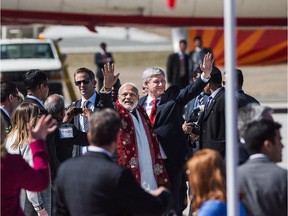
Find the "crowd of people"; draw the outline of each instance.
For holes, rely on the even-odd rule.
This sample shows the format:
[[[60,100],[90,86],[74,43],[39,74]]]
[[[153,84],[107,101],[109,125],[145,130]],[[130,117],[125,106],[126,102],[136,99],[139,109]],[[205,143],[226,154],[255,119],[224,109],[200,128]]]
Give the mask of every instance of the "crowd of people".
[[[186,54],[187,42],[182,39],[179,44],[180,52],[168,56],[167,71],[159,67],[149,67],[142,72],[142,86],[145,90],[145,95],[140,98],[139,90],[135,84],[130,82],[120,85],[120,74],[115,75],[116,70],[112,54],[107,52],[105,43],[101,44],[103,52],[95,54],[95,60],[99,66],[96,74],[88,68],[81,67],[74,72],[74,83],[82,97],[65,108],[64,97],[58,94],[49,95],[49,79],[43,71],[32,69],[26,72],[24,82],[27,92],[26,98],[18,90],[14,83],[1,80],[1,215],[36,215],[40,216],[61,215],[124,215],[165,215],[182,216],[183,210],[190,206],[189,215],[208,216],[227,215],[226,178],[225,160],[227,144],[239,149],[238,171],[239,179],[239,216],[287,215],[287,171],[275,164],[281,161],[282,144],[280,131],[281,125],[273,120],[270,107],[261,106],[257,100],[244,92],[242,88],[244,80],[242,70],[236,69],[238,80],[235,95],[239,107],[237,123],[239,136],[237,143],[225,143],[225,75],[215,65],[212,50],[202,47],[202,38],[194,38],[195,48],[190,54]]]

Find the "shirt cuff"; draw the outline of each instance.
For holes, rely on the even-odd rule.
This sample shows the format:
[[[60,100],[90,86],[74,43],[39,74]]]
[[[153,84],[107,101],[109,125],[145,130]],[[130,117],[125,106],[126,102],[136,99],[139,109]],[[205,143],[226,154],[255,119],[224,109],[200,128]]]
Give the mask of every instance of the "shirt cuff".
[[[110,89],[107,91],[103,86],[100,91],[98,92],[107,94],[111,93],[112,89]]]
[[[201,74],[201,80],[206,83],[208,82],[211,77],[210,75],[209,78],[205,78],[203,74]]]

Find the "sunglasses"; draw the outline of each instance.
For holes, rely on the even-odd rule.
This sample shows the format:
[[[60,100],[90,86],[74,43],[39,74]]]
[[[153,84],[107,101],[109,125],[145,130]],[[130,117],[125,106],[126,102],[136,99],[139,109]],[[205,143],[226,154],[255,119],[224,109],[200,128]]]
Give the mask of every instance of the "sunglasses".
[[[82,84],[80,83],[87,84],[88,84],[90,80],[91,79],[85,79],[87,80],[83,80],[75,81],[75,85],[79,86],[80,85]]]

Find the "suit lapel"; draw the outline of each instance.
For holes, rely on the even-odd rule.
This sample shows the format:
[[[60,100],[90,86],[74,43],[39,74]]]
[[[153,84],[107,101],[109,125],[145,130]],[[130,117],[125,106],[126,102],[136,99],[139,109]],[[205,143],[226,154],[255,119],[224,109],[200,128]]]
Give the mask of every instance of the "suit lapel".
[[[216,104],[218,98],[223,94],[224,90],[224,88],[222,88],[215,96],[211,101],[209,106],[206,112],[205,111],[204,120],[208,115],[209,117],[210,112],[211,112],[214,105],[215,104]]]

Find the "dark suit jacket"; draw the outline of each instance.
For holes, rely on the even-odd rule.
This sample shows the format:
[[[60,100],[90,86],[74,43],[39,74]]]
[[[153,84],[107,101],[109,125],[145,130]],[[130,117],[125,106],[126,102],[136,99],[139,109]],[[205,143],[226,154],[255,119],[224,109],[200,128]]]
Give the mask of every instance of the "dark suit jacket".
[[[32,98],[28,98],[26,97],[23,102],[24,103],[32,103],[38,106],[40,110],[41,114],[48,114],[48,111],[44,108],[42,104],[39,103],[39,102]]]
[[[179,76],[180,74],[180,61],[179,54],[177,53],[173,53],[168,57],[167,66],[167,81],[173,85],[178,85],[182,88],[186,87],[189,83],[189,58],[187,54],[184,55],[185,74],[186,75],[180,78]]]
[[[64,124],[58,123],[58,127],[53,133],[48,135],[46,144],[47,146],[50,158],[50,166],[52,182],[55,179],[57,171],[59,167],[60,163],[61,163],[67,159],[72,157],[73,145],[78,145],[85,146],[89,145],[87,138],[87,133],[82,132],[76,128],[73,124]],[[72,128],[73,132],[73,138],[64,138],[60,136],[60,130],[63,128]]]
[[[246,209],[250,215],[255,216],[269,216],[273,215],[282,216],[287,216],[287,170],[282,168],[281,168],[267,158],[257,158],[253,159],[250,159],[244,164],[238,167],[238,174],[239,192],[244,193],[244,197],[242,201]]]
[[[236,96],[235,94],[238,104],[238,108],[244,107],[245,106],[250,103],[258,103],[256,104],[260,105],[259,101],[257,100],[253,97],[247,94],[241,89],[236,91]]]
[[[114,109],[113,103],[112,102],[111,93],[108,94],[104,93],[97,93],[96,91],[96,100],[94,104],[95,110],[94,108],[94,112],[98,111],[105,108],[109,108]],[[77,129],[80,129],[80,126],[79,115],[76,115],[73,120],[73,124],[75,125]],[[73,156],[79,156],[80,154],[80,147],[79,145],[75,145],[73,149]],[[79,99],[71,104],[71,106],[74,106],[78,108],[81,108],[81,103],[82,99]]]
[[[210,148],[216,150],[221,153],[222,156],[225,157],[225,142],[226,144],[225,137],[225,90],[223,87],[216,95],[210,103],[209,107],[208,107],[207,111],[204,112],[201,124],[200,131],[201,129],[200,138],[200,146],[203,148]]]
[[[103,153],[97,152],[88,152],[84,156],[67,160],[60,167],[55,184],[55,215],[72,215],[70,216],[89,215],[118,216],[132,215],[132,213],[138,213],[142,215],[160,215],[166,211],[171,202],[171,197],[169,192],[162,192],[157,198],[144,191],[136,181],[130,170],[123,168],[113,162],[111,158]]]
[[[97,69],[96,76],[98,79],[102,79],[102,81],[104,77],[103,76],[101,69],[105,67],[103,66],[109,62],[103,62],[102,58],[102,54],[101,52],[97,52],[96,54],[95,52],[94,61],[97,66]],[[106,52],[106,58],[111,58],[112,60],[110,63],[113,63],[113,57],[111,53],[110,52]]]
[[[187,137],[184,133],[182,129],[182,125],[184,121],[182,114],[184,107],[189,101],[197,96],[203,89],[207,85],[199,77],[195,83],[190,85],[183,89],[181,89],[177,86],[172,86],[166,90],[164,94],[161,97],[160,103],[157,109],[155,122],[154,127],[154,131],[157,135],[157,137],[168,159],[171,163],[183,165],[184,162],[188,153],[188,148]],[[139,100],[139,103],[142,107],[147,97],[147,95]]]
[[[7,133],[9,132],[12,126],[11,120],[9,116],[1,109],[0,108],[1,112],[1,121],[3,121],[5,125],[6,128],[5,129]],[[1,130],[3,130],[2,128]]]

